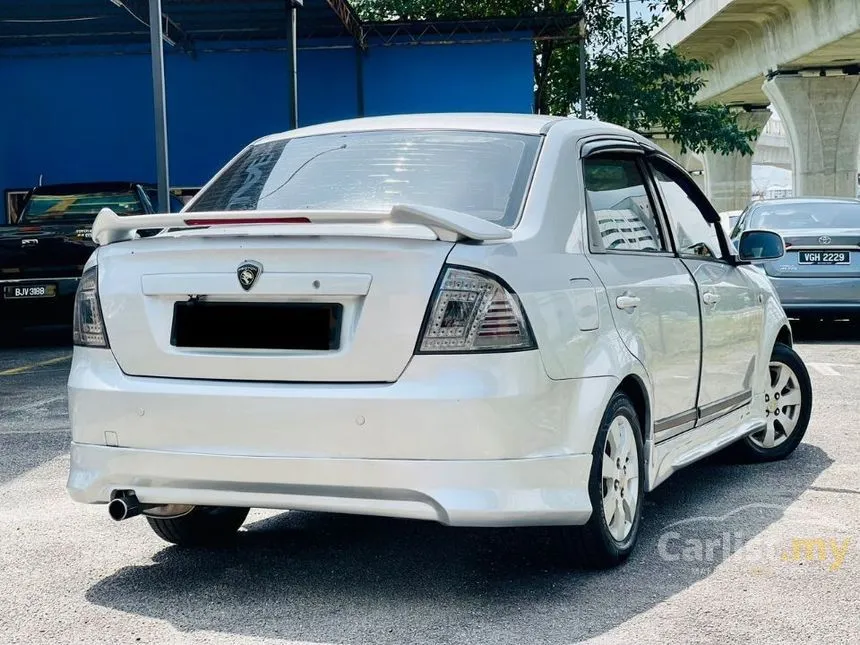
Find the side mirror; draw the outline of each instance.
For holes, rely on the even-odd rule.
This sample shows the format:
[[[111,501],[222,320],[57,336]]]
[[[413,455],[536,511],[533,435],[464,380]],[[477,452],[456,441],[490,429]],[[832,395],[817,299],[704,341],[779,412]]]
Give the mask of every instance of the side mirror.
[[[785,246],[782,236],[774,231],[764,230],[745,230],[740,236],[737,243],[738,255],[739,260],[748,262],[775,260],[785,256]]]

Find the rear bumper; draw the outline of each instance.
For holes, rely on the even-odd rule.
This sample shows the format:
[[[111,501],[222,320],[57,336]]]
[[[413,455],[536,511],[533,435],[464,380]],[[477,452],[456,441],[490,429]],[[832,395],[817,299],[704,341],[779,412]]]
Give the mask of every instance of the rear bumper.
[[[580,455],[539,459],[475,461],[449,461],[273,458],[212,455],[138,450],[72,443],[68,490],[73,500],[84,503],[108,502],[112,490],[134,490],[140,502],[252,507],[374,515],[436,521],[453,526],[505,526],[586,523],[591,512],[587,489],[591,455]]]
[[[825,277],[807,278],[785,278],[771,277],[770,279],[778,294],[783,308],[788,312],[800,312],[822,310],[829,310],[860,311],[860,278],[829,278]]]
[[[68,490],[73,499],[86,503],[106,503],[114,490],[133,489],[142,502],[240,506],[342,512],[436,520],[445,524],[480,526],[578,524],[587,521],[591,511],[587,489],[593,443],[605,405],[617,385],[613,377],[553,381],[547,377],[538,352],[468,356],[416,356],[395,384],[308,384],[229,382],[131,377],[122,373],[109,350],[76,348],[68,386],[73,445]]]

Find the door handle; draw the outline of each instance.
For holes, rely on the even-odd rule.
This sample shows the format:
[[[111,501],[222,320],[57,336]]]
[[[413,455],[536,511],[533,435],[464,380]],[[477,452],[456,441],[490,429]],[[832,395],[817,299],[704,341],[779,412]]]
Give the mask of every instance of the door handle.
[[[714,305],[718,303],[720,299],[720,295],[710,292],[705,292],[702,296],[703,302],[707,305]]]
[[[620,309],[632,309],[638,307],[641,301],[639,297],[633,296],[620,296],[616,298],[616,306]]]

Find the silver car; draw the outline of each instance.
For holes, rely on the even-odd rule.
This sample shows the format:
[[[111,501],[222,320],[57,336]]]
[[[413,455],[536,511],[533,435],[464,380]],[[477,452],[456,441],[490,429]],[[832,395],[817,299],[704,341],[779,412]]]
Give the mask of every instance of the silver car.
[[[814,316],[818,317],[855,316],[860,313],[860,200],[827,198],[793,198],[755,202],[746,209],[737,222],[732,232],[732,240],[736,243],[743,231],[757,229],[775,230],[784,235],[786,254],[778,260],[761,264],[775,287],[786,312],[797,317]]]
[[[792,346],[792,331],[769,280],[753,263],[783,256],[783,238],[770,230],[744,233],[732,254],[716,211],[684,169],[643,137],[609,124],[546,116],[462,114],[386,116],[323,124],[268,136],[247,146],[179,213],[128,217],[104,208],[92,228],[98,247],[85,268],[76,298],[74,358],[69,380],[72,439],[68,491],[78,503],[106,504],[115,521],[144,514],[155,533],[168,542],[194,546],[231,539],[254,508],[364,514],[434,521],[453,526],[555,526],[562,552],[591,567],[615,566],[632,552],[643,516],[644,497],[679,469],[729,446],[743,460],[762,462],[786,458],[801,444],[814,403],[808,371]],[[136,230],[155,228],[163,232],[141,240]]]

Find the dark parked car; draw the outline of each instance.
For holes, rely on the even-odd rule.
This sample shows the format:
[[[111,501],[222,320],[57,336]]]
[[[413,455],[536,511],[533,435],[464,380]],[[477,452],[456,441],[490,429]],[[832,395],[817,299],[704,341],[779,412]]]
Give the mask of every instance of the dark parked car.
[[[26,197],[21,215],[16,225],[0,227],[0,327],[10,330],[29,325],[54,324],[71,324],[74,295],[85,263],[96,246],[89,237],[92,224],[101,207],[109,207],[122,216],[159,212],[155,186],[132,182],[100,182],[46,185],[33,188]],[[175,212],[183,205],[177,200],[171,203],[171,210]]]
[[[768,229],[781,233],[785,241],[785,256],[775,261],[763,263],[763,267],[774,285],[786,312],[796,317],[835,317],[860,315],[860,200],[828,198],[793,198],[754,202],[748,206],[735,225],[731,237],[736,242],[743,230]]]

